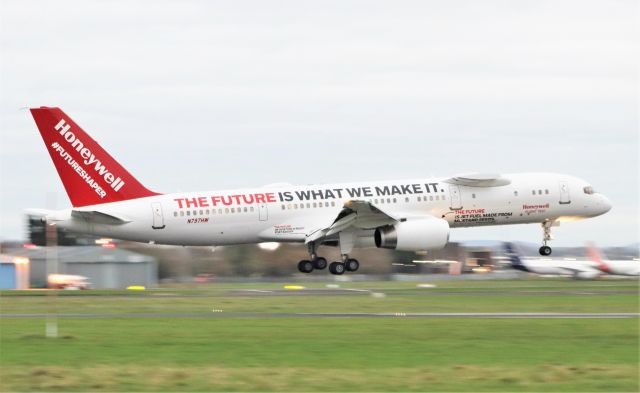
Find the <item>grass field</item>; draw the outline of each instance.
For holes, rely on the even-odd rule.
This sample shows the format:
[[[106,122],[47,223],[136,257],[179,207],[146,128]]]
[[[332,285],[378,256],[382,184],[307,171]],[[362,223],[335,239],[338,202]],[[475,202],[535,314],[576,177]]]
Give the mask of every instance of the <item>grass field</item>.
[[[137,318],[133,314],[140,312],[211,313],[213,309],[224,312],[457,312],[638,312],[637,281],[531,281],[477,282],[439,282],[437,288],[416,289],[416,283],[374,283],[340,284],[355,288],[370,288],[388,295],[382,299],[364,292],[352,295],[289,296],[231,295],[229,289],[282,288],[282,284],[262,285],[211,285],[202,289],[125,292],[67,292],[55,299],[45,296],[22,296],[18,293],[1,293],[0,308],[1,313],[39,313],[54,309],[61,313],[132,313],[132,317],[58,318],[59,339],[44,339],[45,318],[1,318],[0,323],[0,381],[2,390],[93,391],[213,391],[550,391],[638,391],[639,333],[638,318],[614,319],[481,319],[347,318]]]

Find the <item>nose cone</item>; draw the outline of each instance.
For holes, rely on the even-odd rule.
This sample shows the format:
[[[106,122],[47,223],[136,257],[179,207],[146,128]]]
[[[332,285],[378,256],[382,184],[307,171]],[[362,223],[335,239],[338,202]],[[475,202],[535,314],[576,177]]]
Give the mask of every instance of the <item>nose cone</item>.
[[[604,214],[611,210],[612,206],[612,204],[610,200],[605,196],[604,195],[600,195],[600,200],[598,204],[598,213],[599,215]]]

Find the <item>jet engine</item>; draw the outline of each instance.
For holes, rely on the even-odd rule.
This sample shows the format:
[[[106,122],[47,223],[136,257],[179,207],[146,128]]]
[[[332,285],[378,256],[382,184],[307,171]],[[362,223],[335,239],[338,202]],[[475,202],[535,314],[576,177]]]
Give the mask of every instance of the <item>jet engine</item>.
[[[447,244],[449,237],[449,226],[448,222],[442,219],[434,218],[427,218],[425,219],[417,219],[405,221],[394,225],[389,225],[376,228],[374,235],[376,247],[381,248],[394,249],[402,251],[421,251],[442,249]]]

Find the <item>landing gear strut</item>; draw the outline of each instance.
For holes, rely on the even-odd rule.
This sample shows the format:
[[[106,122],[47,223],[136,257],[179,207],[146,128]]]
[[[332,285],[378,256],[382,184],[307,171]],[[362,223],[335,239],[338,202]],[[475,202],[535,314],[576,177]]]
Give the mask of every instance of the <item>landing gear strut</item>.
[[[341,239],[345,239],[341,243],[341,255],[342,260],[328,264],[325,258],[316,255],[317,246],[315,242],[308,243],[309,259],[302,260],[298,264],[298,270],[303,273],[310,273],[314,270],[324,270],[328,265],[330,273],[337,275],[341,275],[347,272],[356,272],[359,268],[359,263],[356,259],[350,258],[348,254],[351,250],[353,245],[353,239],[348,239],[343,236]]]
[[[298,270],[303,273],[311,273],[314,269],[321,270],[327,268],[327,261],[325,258],[317,256],[316,251],[317,248],[315,242],[308,243],[308,247],[310,258],[309,260],[303,260],[298,263]]]
[[[551,255],[552,251],[551,247],[547,245],[547,242],[553,239],[551,232],[551,228],[554,224],[554,221],[546,221],[542,223],[543,233],[543,245],[539,249],[539,254],[543,256],[547,256]]]

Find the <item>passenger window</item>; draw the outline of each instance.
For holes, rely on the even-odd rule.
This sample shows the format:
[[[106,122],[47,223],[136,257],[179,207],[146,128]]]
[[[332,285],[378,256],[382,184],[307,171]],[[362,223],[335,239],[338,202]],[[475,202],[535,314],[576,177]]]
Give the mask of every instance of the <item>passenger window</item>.
[[[325,207],[329,207],[329,202],[325,202]]]
[[[421,196],[418,196],[417,199],[418,202],[421,202]]]
[[[429,197],[430,201],[433,201],[434,200],[433,196],[431,196]]]
[[[183,217],[184,215],[184,211],[180,211],[180,216]]]
[[[300,203],[300,209],[303,209],[304,207],[304,203]]]
[[[474,193],[472,193],[472,198],[475,199],[476,198],[476,194]]]
[[[228,214],[229,212],[229,208],[225,208],[225,214]]]
[[[538,190],[538,195],[542,195],[542,190]]]
[[[547,189],[545,189],[545,194],[549,194],[549,190]]]
[[[391,203],[391,199],[389,198],[388,197],[386,201],[388,202],[386,203]]]
[[[286,209],[285,205],[280,206],[282,207],[282,210],[285,210]]]
[[[186,211],[186,215],[189,216],[190,216],[191,211],[190,213],[190,211]]]
[[[210,214],[210,210],[208,209],[206,209],[206,215],[209,215]]]
[[[397,199],[395,198],[393,198],[393,203],[397,203]]]
[[[310,208],[311,204],[307,202],[306,207],[306,208]]]
[[[235,213],[235,208],[231,208],[231,213]]]
[[[200,215],[204,215],[204,211],[202,210],[199,211]]]
[[[218,214],[222,214],[222,209],[218,209]]]
[[[174,212],[174,217],[177,217],[178,213],[176,212]]]
[[[297,203],[293,205],[295,207],[293,208],[297,210],[298,208],[298,204]]]
[[[377,204],[379,203],[377,198],[376,200],[375,198],[374,203]]]
[[[533,191],[532,189],[532,195],[535,195],[536,194],[534,189]]]
[[[514,191],[514,196],[518,196],[518,191]]]
[[[335,201],[332,201],[331,204],[332,207],[335,207]]]
[[[248,208],[246,207],[245,206],[243,210],[246,214],[248,212]]]
[[[250,212],[254,212],[254,207],[250,207]],[[284,210],[284,206],[283,204],[283,208]]]
[[[315,201],[313,204],[313,208],[317,208],[317,204]]]

